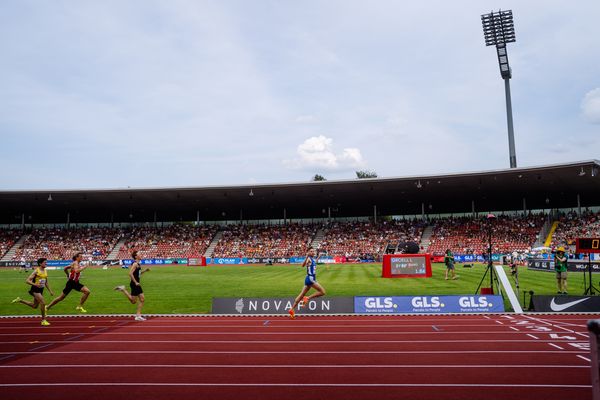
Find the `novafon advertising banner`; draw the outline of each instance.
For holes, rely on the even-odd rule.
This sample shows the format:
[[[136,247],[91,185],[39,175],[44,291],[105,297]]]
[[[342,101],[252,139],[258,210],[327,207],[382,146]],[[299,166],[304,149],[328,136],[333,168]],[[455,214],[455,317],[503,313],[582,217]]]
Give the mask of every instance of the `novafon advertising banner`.
[[[413,314],[432,313],[499,313],[505,311],[502,297],[495,295],[466,295],[464,296],[410,296],[370,297],[355,297],[355,313],[396,314],[415,313]]]
[[[292,306],[294,302],[294,297],[284,298],[253,298],[237,297],[235,298],[213,298],[211,313],[216,314],[230,314],[249,315],[272,314],[286,314]],[[299,314],[352,314],[354,310],[353,297],[332,297],[326,296],[313,299],[306,304],[300,303],[295,310]]]

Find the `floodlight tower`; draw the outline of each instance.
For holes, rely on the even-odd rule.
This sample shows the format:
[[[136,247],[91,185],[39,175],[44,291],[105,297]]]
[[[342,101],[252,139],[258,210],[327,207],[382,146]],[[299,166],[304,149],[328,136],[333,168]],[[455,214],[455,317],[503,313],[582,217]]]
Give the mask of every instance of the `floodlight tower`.
[[[500,11],[481,15],[485,42],[487,46],[495,45],[497,52],[501,76],[505,83],[505,87],[509,144],[509,150],[510,168],[517,168],[513,125],[512,110],[509,79],[512,77],[511,70],[509,65],[506,44],[512,42],[516,42],[512,10]]]

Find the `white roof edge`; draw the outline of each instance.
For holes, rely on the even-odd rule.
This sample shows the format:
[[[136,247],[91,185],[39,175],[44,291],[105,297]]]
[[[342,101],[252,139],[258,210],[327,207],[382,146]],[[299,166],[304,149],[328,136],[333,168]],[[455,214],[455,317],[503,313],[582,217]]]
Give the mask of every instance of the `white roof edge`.
[[[381,182],[399,180],[420,180],[447,178],[475,175],[481,175],[507,173],[518,171],[532,171],[549,169],[561,167],[572,167],[581,166],[589,164],[595,164],[600,168],[600,160],[596,159],[590,159],[572,162],[502,169],[458,172],[426,175],[417,175],[388,177],[366,178],[360,179],[356,178],[350,179],[318,181],[296,182],[234,184],[225,186],[221,185],[192,186],[178,187],[137,187],[115,188],[89,188],[67,189],[35,189],[13,190],[0,190],[0,193],[6,194],[19,193],[46,193],[50,194],[92,192],[101,192],[108,193],[112,192],[147,191],[162,191],[179,190],[183,191],[196,190],[229,189],[233,190],[246,188],[251,189],[279,186],[298,186],[310,184],[319,185],[356,183],[372,181],[373,182]]]

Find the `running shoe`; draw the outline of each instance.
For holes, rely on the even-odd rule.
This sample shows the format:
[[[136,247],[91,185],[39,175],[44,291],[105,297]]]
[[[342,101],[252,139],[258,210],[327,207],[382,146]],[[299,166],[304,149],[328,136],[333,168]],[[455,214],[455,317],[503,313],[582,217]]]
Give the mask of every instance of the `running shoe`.
[[[46,320],[45,319],[41,321],[41,325],[44,326],[48,326],[51,324]]]
[[[19,297],[15,298],[14,301],[13,299],[11,303],[17,303],[21,301],[22,299]]]
[[[87,309],[86,311],[82,306],[77,306],[76,309],[76,311],[78,311],[82,313],[87,313]]]
[[[135,319],[135,321],[146,321],[146,318],[145,318],[141,316],[136,316]]]
[[[307,305],[309,302],[309,298],[306,296],[304,296],[302,300],[304,305]]]
[[[125,287],[124,285],[118,285],[120,286],[116,286],[114,289],[114,290],[118,291],[122,291],[126,288]]]
[[[291,319],[294,319],[295,317],[295,313],[294,309],[290,309],[288,312]]]

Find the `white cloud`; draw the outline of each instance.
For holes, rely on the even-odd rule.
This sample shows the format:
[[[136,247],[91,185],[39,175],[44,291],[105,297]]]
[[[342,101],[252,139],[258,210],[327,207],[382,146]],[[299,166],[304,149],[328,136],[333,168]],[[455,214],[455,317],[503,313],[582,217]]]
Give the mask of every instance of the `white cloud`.
[[[591,123],[600,124],[600,88],[596,88],[587,93],[584,98],[581,104],[582,111],[585,118]]]
[[[333,139],[320,135],[307,139],[297,147],[297,158],[290,160],[284,160],[283,162],[286,167],[293,169],[305,169],[309,170],[318,169],[322,169],[332,171],[348,170],[354,168],[364,167],[366,164],[359,149],[357,148],[344,148],[341,153],[336,153],[333,147]]]

